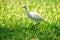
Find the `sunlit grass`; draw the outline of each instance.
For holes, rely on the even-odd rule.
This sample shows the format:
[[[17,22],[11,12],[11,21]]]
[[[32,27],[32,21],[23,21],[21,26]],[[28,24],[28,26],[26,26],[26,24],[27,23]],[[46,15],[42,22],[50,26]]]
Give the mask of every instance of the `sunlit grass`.
[[[4,39],[9,40],[29,40],[33,37],[38,38],[42,40],[52,40],[50,39],[55,40],[60,40],[60,1],[58,0],[48,0],[50,1],[46,0],[47,1],[43,0],[28,0],[30,1],[24,0],[0,0],[0,39],[2,40],[6,40]],[[27,18],[26,13],[25,15],[25,11],[22,7],[22,5],[24,5],[25,4],[28,8],[29,13],[30,11],[34,11],[38,13],[44,18],[47,23],[47,24],[43,22],[39,22],[41,23],[35,27],[37,27],[37,31],[35,28],[35,30],[31,30],[31,28],[34,23],[34,21]],[[12,30],[14,31],[11,31]]]

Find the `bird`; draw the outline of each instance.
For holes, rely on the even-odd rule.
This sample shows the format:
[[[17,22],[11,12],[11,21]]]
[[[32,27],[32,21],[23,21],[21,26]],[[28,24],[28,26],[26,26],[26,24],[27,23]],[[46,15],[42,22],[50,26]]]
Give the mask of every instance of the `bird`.
[[[40,21],[45,21],[43,17],[41,16],[36,12],[28,12],[28,10],[26,6],[24,4],[23,8],[25,8],[27,17],[35,21],[35,22]]]
[[[45,21],[43,17],[36,12],[29,12],[26,5],[23,5],[24,10],[25,9],[27,17],[31,19],[35,22],[36,22],[37,23],[36,24],[40,24],[38,23],[37,22],[41,21]],[[33,24],[33,26],[34,26],[34,25]]]

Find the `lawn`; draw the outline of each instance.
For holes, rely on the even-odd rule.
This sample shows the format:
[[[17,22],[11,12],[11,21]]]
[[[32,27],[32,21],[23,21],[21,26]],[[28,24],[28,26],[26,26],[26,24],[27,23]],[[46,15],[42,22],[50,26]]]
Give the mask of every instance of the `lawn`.
[[[60,0],[0,0],[0,40],[31,40],[33,38],[38,38],[40,40],[60,40]],[[29,13],[30,11],[34,11],[38,13],[44,18],[47,23],[46,23],[42,21],[40,21],[40,24],[33,27],[35,28],[31,29],[33,24],[36,23],[32,20],[27,18],[26,13],[24,9],[23,7],[22,9],[22,5],[26,5],[28,9]]]

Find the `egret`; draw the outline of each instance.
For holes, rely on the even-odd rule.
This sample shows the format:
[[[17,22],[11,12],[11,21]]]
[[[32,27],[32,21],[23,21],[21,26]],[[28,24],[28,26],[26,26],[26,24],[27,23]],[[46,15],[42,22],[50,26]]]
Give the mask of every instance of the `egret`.
[[[37,13],[35,12],[28,12],[28,10],[26,6],[27,5],[23,5],[23,8],[25,8],[27,17],[31,19],[36,22],[41,21],[45,21],[44,18]]]
[[[44,18],[41,17],[38,13],[34,12],[28,12],[28,10],[26,6],[24,4],[23,8],[25,8],[26,12],[28,18],[30,18],[36,22],[39,21],[45,21]]]

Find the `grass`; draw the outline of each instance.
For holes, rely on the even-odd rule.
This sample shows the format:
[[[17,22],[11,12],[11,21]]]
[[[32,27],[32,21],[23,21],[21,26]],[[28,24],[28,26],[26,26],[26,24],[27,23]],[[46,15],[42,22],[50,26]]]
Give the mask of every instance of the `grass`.
[[[30,1],[24,0],[0,0],[0,40],[31,40],[32,37],[39,38],[41,40],[60,40],[60,0],[28,0]],[[45,17],[45,22],[46,20],[47,24],[43,22],[39,22],[41,23],[35,27],[38,29],[33,28],[32,30],[31,28],[34,23],[34,21],[27,18],[26,13],[25,15],[25,11],[22,7],[23,3],[24,5],[25,3],[28,8],[28,11],[35,11],[39,13],[44,19]]]

